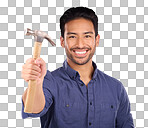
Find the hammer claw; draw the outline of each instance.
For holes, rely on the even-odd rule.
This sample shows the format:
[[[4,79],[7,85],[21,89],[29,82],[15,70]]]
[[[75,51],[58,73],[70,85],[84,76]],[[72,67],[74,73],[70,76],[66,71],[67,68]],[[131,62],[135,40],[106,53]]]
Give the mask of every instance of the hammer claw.
[[[52,46],[56,46],[56,45],[53,41],[49,36],[45,37],[45,39],[47,39],[49,41]]]
[[[27,35],[33,35],[34,36],[36,41],[39,42],[41,42],[41,44],[44,38],[48,40],[51,44],[53,46],[55,46],[56,45],[47,33],[44,32],[39,30],[32,30],[28,28],[27,29],[26,31],[25,29],[25,35],[29,36]]]

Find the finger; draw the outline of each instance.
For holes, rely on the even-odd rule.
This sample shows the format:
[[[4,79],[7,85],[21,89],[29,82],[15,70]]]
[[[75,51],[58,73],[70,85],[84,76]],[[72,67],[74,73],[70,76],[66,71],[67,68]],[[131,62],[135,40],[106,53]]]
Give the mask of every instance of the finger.
[[[46,70],[46,65],[45,61],[41,58],[39,58],[34,62],[39,65],[40,65],[40,67],[43,73],[44,70]]]
[[[38,58],[35,60],[35,64],[42,66],[45,66],[46,65],[44,60],[42,58]]]
[[[33,63],[35,60],[32,58],[30,58],[26,60],[26,63]]]
[[[33,70],[39,72],[41,72],[41,70],[39,66],[34,64],[27,64],[29,65],[25,65],[23,69],[26,70]]]
[[[27,70],[23,72],[25,73],[23,74],[33,75],[38,76],[39,74],[40,73],[35,70]]]
[[[41,72],[43,75],[46,70],[46,65],[45,61],[41,58],[37,58],[39,59],[36,59],[35,63],[39,65],[41,69]]]
[[[38,77],[40,73],[38,71],[30,69],[23,69],[21,72],[22,78],[25,79],[26,79],[26,75],[27,76],[33,75],[37,77],[37,75]]]
[[[33,65],[29,68],[38,72],[41,72],[41,69],[39,65]]]
[[[37,80],[38,78],[38,76],[32,75],[27,75],[29,74],[25,75],[24,73],[24,77],[23,75],[25,81],[33,80]]]

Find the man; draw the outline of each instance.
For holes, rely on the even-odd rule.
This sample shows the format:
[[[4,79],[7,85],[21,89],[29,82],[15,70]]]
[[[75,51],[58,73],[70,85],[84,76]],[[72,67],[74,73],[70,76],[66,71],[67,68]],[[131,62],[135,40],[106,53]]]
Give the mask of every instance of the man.
[[[60,20],[61,38],[60,36],[61,45],[66,51],[67,58],[64,62],[62,67],[59,68],[52,72],[46,70],[45,62],[40,58],[35,61],[29,58],[23,66],[22,71],[22,77],[26,81],[33,80],[37,80],[37,88],[34,105],[33,112],[32,114],[24,113],[24,104],[25,104],[27,89],[24,93],[22,99],[23,99],[22,116],[23,118],[32,117],[40,117],[41,123],[42,128],[134,128],[132,116],[130,113],[130,103],[126,92],[122,83],[115,79],[98,70],[96,64],[92,60],[96,48],[99,44],[100,37],[98,33],[98,19],[96,15],[93,10],[83,7],[69,8],[62,16]]]

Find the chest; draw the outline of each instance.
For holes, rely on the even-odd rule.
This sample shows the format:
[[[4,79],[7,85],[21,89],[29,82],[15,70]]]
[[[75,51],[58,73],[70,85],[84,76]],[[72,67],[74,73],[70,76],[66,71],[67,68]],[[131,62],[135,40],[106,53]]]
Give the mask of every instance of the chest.
[[[65,122],[69,124],[75,124],[76,121],[79,125],[80,126],[85,126],[82,124],[87,124],[87,120],[89,120],[93,119],[95,124],[98,125],[100,121],[106,124],[107,122],[109,125],[114,125],[115,119],[116,118],[117,106],[116,98],[112,92],[111,89],[109,94],[107,90],[107,87],[105,87],[97,82],[91,81],[89,81],[87,87],[83,84],[85,83],[81,81],[76,81],[78,82],[70,83],[66,82],[65,85],[66,86],[61,87],[58,92],[59,96],[57,98],[56,96],[55,102],[56,114],[57,120],[61,120],[61,119]]]
[[[110,85],[107,85],[96,80],[86,79],[88,80],[82,79],[84,80],[69,81],[71,82],[67,81],[62,82],[61,81],[62,85],[59,83],[59,89],[58,87],[56,98],[55,96],[56,101],[67,102],[79,103],[83,105],[80,106],[86,105],[90,102],[93,103],[94,106],[102,103],[103,102],[117,102],[118,100],[118,95],[114,88],[111,88]]]

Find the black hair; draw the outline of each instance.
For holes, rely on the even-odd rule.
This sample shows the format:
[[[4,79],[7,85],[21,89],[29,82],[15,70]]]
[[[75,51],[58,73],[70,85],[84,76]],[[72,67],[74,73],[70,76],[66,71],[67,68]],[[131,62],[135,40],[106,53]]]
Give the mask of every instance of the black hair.
[[[64,38],[65,24],[72,20],[80,18],[83,18],[91,21],[93,24],[95,32],[95,36],[99,35],[98,34],[98,18],[97,16],[93,10],[86,7],[74,7],[70,8],[64,12],[65,13],[61,16],[60,21],[61,36]]]

